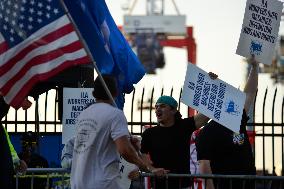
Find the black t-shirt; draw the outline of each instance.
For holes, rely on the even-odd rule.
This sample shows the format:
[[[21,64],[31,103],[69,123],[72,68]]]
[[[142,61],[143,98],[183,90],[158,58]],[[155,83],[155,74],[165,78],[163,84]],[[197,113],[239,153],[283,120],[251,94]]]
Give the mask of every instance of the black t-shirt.
[[[178,173],[189,174],[189,139],[194,130],[196,129],[194,119],[192,118],[186,118],[178,120],[172,127],[166,127],[158,126],[147,129],[142,135],[141,148],[141,153],[149,154],[152,161],[154,167],[158,167],[163,168],[170,170],[170,173]],[[176,188],[171,184],[173,183],[169,182],[169,188]],[[158,188],[157,184],[155,188]],[[183,186],[186,185],[184,182]]]
[[[197,159],[200,160],[210,160],[211,169],[213,174],[236,175],[253,175],[256,173],[255,170],[254,160],[251,147],[245,127],[248,119],[244,111],[240,128],[240,134],[235,133],[229,129],[225,127],[214,121],[210,121],[200,132],[196,139]]]

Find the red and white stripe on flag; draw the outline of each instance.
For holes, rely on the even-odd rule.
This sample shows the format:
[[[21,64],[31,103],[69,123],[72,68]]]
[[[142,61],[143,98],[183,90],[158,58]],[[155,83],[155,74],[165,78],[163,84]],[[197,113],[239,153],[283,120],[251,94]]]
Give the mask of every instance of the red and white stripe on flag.
[[[0,32],[0,55],[6,51],[8,50],[8,44],[6,43],[4,38],[1,34]]]
[[[27,95],[33,86],[40,81],[44,81],[65,69],[72,66],[81,64],[90,63],[90,59],[83,48],[75,31],[67,16],[65,15],[41,28],[26,39],[12,48],[9,48],[2,35],[0,37],[0,90],[6,102],[15,108],[19,108],[20,104]]]

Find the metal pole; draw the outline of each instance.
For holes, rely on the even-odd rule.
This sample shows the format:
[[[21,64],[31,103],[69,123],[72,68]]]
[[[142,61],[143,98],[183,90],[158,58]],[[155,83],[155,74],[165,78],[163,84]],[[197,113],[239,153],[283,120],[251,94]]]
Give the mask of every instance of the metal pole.
[[[180,15],[180,12],[176,4],[175,0],[172,0],[172,2],[178,15]]]
[[[62,7],[63,5],[64,10],[70,21],[74,27],[76,34],[77,32],[78,37],[81,42],[83,46],[86,51],[87,55],[90,57],[96,71],[100,80],[101,81],[104,88],[112,102],[113,106],[117,107],[117,106],[103,78],[98,68],[90,50],[87,45],[78,28],[76,24],[72,18],[72,17],[69,12],[67,7],[64,2],[64,0],[60,0]]]

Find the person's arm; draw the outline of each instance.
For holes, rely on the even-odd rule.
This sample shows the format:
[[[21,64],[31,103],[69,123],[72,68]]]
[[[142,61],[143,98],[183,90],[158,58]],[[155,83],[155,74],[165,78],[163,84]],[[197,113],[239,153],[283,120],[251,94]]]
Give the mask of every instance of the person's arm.
[[[10,138],[8,134],[8,133],[4,127],[3,128],[5,132],[6,136],[6,138],[8,143],[12,158],[13,164],[15,171],[21,173],[25,173],[26,169],[27,169],[27,165],[26,165],[25,161],[21,160],[20,159],[10,140]]]
[[[149,154],[141,153],[140,154],[141,159],[142,158],[145,163],[146,161],[146,163],[150,169],[155,169],[153,165],[153,163],[150,158],[150,155]],[[168,172],[166,173],[170,172],[170,170],[165,170]]]
[[[251,65],[250,74],[249,74],[247,82],[245,86],[244,91],[246,94],[246,98],[244,108],[246,112],[249,112],[250,107],[254,100],[256,93],[258,85],[258,80],[259,64],[255,59],[253,55],[252,58],[250,60]]]
[[[212,174],[211,166],[210,165],[210,161],[208,160],[199,160],[199,168],[200,174]],[[214,189],[214,187],[213,180],[211,179],[206,179],[206,189]]]
[[[11,153],[14,166],[20,164],[20,162],[19,164],[20,160],[15,149],[10,140],[10,138],[6,129],[3,127],[4,131],[5,131],[6,137],[9,147]]]
[[[200,113],[196,114],[194,117],[195,125],[197,129],[202,127],[203,126],[208,122],[210,118],[209,118],[206,116]]]
[[[168,173],[168,171],[162,168],[154,168],[146,162],[140,157],[138,155],[136,151],[130,142],[128,138],[128,136],[122,136],[115,140],[115,143],[119,153],[120,153],[125,160],[136,165],[141,169],[152,173],[158,176],[162,176]]]

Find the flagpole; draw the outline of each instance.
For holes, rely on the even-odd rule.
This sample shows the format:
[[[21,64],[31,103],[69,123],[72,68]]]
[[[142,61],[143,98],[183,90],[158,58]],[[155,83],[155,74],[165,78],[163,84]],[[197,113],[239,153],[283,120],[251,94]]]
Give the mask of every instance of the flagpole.
[[[98,68],[90,50],[87,45],[78,28],[72,17],[69,12],[67,7],[64,2],[64,0],[60,0],[62,7],[63,5],[64,10],[70,21],[74,27],[74,29],[78,36],[83,46],[86,51],[87,55],[91,58],[91,60],[93,63],[96,71],[100,80],[101,81],[104,88],[107,93],[107,94],[111,100],[113,105],[116,107],[117,107],[116,103],[115,103],[114,99],[111,94]]]
[[[64,10],[70,21],[73,24],[75,32],[76,32],[83,46],[86,51],[87,55],[90,57],[92,62],[93,62],[94,66],[99,78],[101,81],[105,90],[106,90],[107,94],[111,100],[113,105],[113,106],[117,107],[117,105],[114,100],[100,72],[97,67],[96,62],[95,62],[91,52],[87,45],[78,28],[76,24],[72,18],[72,17],[69,12],[67,7],[64,2],[64,0],[60,0],[62,7],[63,5]],[[131,133],[128,130],[129,134],[131,140],[133,138]]]

